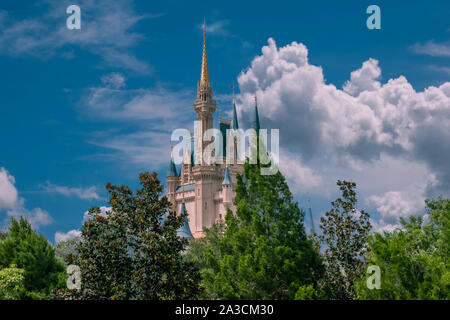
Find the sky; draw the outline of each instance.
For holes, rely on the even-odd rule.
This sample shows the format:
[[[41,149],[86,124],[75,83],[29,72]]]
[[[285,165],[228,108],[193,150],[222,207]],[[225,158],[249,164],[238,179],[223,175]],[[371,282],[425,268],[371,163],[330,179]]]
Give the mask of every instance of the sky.
[[[80,0],[4,1],[0,7],[0,136],[0,226],[6,228],[11,217],[26,216],[36,229],[54,243],[78,235],[86,212],[92,206],[107,207],[106,182],[138,188],[138,174],[144,171],[156,171],[164,183],[170,157],[170,135],[175,128],[191,128],[195,115],[192,105],[196,97],[196,85],[200,77],[202,42],[202,22],[206,20],[209,70],[215,98],[222,115],[230,115],[232,99],[231,84],[237,88],[237,107],[240,126],[248,128],[252,119],[253,91],[257,92],[262,128],[280,129],[280,168],[301,208],[307,209],[306,199],[310,198],[316,226],[320,217],[338,195],[336,180],[345,179],[357,182],[358,208],[370,212],[375,232],[399,227],[399,217],[425,214],[424,199],[450,193],[450,1],[354,1],[350,0],[284,1],[276,4],[268,1],[199,1]],[[68,30],[66,7],[75,3],[81,7],[81,30]],[[368,5],[377,4],[381,10],[381,30],[369,30],[366,25]]]

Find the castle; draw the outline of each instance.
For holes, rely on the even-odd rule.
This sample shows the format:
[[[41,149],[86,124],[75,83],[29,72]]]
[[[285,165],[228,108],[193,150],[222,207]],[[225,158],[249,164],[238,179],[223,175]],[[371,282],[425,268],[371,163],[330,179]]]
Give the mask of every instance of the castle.
[[[172,155],[166,179],[168,199],[172,205],[172,209],[178,214],[188,211],[188,217],[183,227],[178,230],[178,235],[189,238],[198,238],[204,236],[203,229],[211,227],[217,220],[223,220],[228,209],[235,212],[233,201],[235,196],[236,173],[243,174],[243,164],[238,164],[235,157],[234,163],[226,164],[226,160],[219,163],[207,164],[203,162],[201,155],[207,144],[201,138],[196,145],[196,155],[195,160],[193,151],[189,153],[186,147],[179,174]],[[207,130],[213,128],[213,117],[216,107],[209,76],[206,43],[206,28],[204,24],[203,35],[203,50],[200,82],[197,88],[197,98],[192,106],[197,114],[197,120],[201,127],[200,135]],[[225,121],[219,117],[219,126],[224,140],[222,155],[226,158],[226,129],[239,129],[235,103],[235,97],[233,92],[233,113],[231,121]],[[253,127],[259,133],[259,118],[255,94],[255,117]],[[238,144],[235,139],[234,145]]]

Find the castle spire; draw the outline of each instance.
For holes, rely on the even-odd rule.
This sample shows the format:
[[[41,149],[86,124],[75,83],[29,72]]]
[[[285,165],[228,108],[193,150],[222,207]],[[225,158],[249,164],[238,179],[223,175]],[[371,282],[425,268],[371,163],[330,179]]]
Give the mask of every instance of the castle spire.
[[[201,73],[200,86],[203,87],[209,87],[210,85],[208,67],[207,53],[206,44],[206,24],[204,21],[203,28],[203,46],[202,65]]]
[[[253,127],[256,131],[258,135],[259,134],[260,126],[259,116],[258,111],[257,101],[256,88],[255,90],[255,98],[254,96],[255,102],[255,117]]]
[[[171,158],[168,170],[167,177],[177,177],[179,176],[177,172],[177,170],[175,164],[173,160],[173,144],[171,147]]]
[[[232,86],[233,90],[233,108],[232,125],[232,129],[236,130],[239,129],[238,121],[237,116],[235,101],[235,93],[234,86]]]

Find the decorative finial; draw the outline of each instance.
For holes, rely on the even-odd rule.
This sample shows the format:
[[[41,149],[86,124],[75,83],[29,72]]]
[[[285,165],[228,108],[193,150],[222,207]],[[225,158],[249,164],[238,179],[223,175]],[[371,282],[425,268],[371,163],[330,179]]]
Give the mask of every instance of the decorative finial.
[[[255,102],[255,107],[257,107],[257,100],[256,89],[254,89],[255,97],[254,96]]]
[[[234,85],[231,86],[231,87],[233,90],[233,105],[235,105],[235,94]]]
[[[207,58],[206,41],[206,23],[204,19],[203,30],[203,48],[202,63],[201,76],[200,83],[200,87],[209,87],[210,85],[209,79],[208,64]]]

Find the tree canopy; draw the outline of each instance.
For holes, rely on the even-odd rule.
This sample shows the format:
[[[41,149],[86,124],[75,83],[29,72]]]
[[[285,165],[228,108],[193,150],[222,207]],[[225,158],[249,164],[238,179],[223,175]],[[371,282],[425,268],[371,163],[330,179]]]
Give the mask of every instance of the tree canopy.
[[[23,269],[24,280],[23,285],[27,292],[33,292],[37,293],[32,297],[46,296],[55,288],[64,286],[65,272],[64,266],[55,256],[55,251],[51,244],[45,239],[43,235],[39,235],[32,229],[31,225],[25,218],[21,217],[18,221],[12,217],[9,229],[3,236],[3,238],[0,242],[0,269],[7,268],[14,264],[18,269]]]
[[[368,240],[369,251],[367,257],[367,265],[379,265],[381,272],[381,289],[368,290],[364,277],[357,285],[359,298],[367,299],[450,299],[450,270],[449,259],[450,253],[449,249],[450,241],[450,200],[439,198],[435,200],[431,199],[426,201],[427,210],[426,221],[421,217],[411,217],[407,220],[401,219],[402,228],[390,232],[376,233],[370,236]]]
[[[294,299],[298,291],[305,292],[305,287],[314,286],[323,273],[323,267],[321,259],[306,236],[303,223],[304,214],[293,200],[291,192],[281,173],[273,175],[261,175],[259,165],[253,165],[246,163],[244,167],[245,176],[238,175],[235,200],[236,214],[228,210],[225,220],[226,224],[224,232],[217,237],[211,236],[203,252],[205,267],[202,272],[206,297],[214,299]]]
[[[81,290],[77,291],[65,290],[64,297],[87,299],[186,299],[193,298],[198,294],[200,278],[198,269],[190,262],[183,261],[182,254],[187,244],[187,240],[177,236],[177,229],[183,224],[186,214],[177,216],[175,212],[170,210],[170,204],[165,196],[162,196],[163,187],[156,174],[142,173],[140,177],[141,188],[134,193],[128,186],[115,186],[109,183],[106,187],[109,194],[109,201],[111,208],[104,216],[100,214],[100,208],[92,207],[89,212],[91,219],[85,222],[81,231],[81,239],[76,248],[76,254],[68,254],[68,263],[79,266],[81,273]]]

